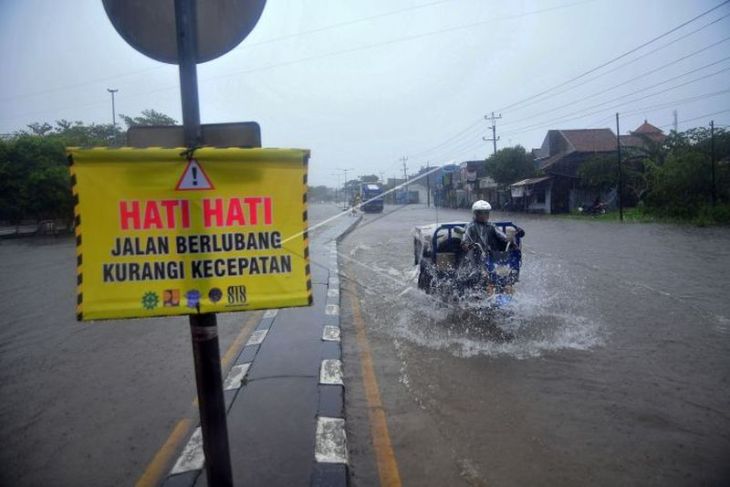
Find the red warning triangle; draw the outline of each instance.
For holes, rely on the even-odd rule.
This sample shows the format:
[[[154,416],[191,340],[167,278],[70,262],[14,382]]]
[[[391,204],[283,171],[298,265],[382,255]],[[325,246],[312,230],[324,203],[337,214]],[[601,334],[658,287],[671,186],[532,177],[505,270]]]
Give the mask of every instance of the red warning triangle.
[[[183,173],[176,186],[175,190],[208,190],[215,189],[212,183],[198,161],[194,159],[190,159]]]

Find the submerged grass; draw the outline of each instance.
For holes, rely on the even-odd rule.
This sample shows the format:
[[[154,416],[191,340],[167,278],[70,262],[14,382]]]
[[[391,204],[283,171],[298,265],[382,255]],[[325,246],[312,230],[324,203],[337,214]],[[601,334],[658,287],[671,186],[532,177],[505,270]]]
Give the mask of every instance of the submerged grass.
[[[702,227],[709,226],[730,225],[730,205],[725,204],[714,207],[708,206],[703,208],[693,216],[682,217],[674,216],[655,211],[650,211],[644,208],[639,207],[627,208],[623,211],[625,223],[658,223],[684,225],[690,224]],[[619,211],[615,210],[602,215],[586,215],[576,211],[568,214],[558,214],[553,216],[557,218],[568,219],[588,220],[607,222],[620,222],[620,216]]]

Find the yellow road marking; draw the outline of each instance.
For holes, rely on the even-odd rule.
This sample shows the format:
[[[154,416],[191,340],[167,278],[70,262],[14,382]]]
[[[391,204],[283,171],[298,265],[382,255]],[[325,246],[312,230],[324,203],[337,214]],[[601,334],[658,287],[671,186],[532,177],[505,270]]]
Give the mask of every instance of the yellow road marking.
[[[352,286],[348,286],[351,306],[353,313],[353,318],[360,355],[361,368],[368,409],[372,439],[381,486],[396,487],[401,486],[401,482],[397,463],[391,443],[385,415],[380,396],[379,389],[373,365],[372,355],[367,337],[359,303]]]
[[[237,336],[228,348],[221,360],[221,366],[223,370],[229,369],[230,364],[242,347],[244,343],[252,332],[253,324],[258,322],[261,316],[262,312],[258,311],[250,314],[243,327]]]
[[[135,487],[149,487],[158,486],[169,470],[169,466],[177,453],[182,442],[187,438],[192,426],[192,421],[189,417],[179,421],[176,425],[166,441],[157,452],[143,474],[136,482]]]
[[[251,313],[245,322],[241,330],[225,352],[221,360],[221,368],[224,378],[229,369],[230,363],[241,349],[252,332],[253,325],[258,322],[262,314],[260,311]],[[198,408],[198,400],[197,396],[191,401],[194,408]]]
[[[194,425],[192,418],[182,418],[175,426],[165,442],[154,456],[141,476],[135,483],[135,487],[151,487],[160,485],[170,468],[175,455],[179,452],[183,442],[189,435]],[[221,371],[226,371],[233,359],[243,346],[244,342],[251,333],[254,325],[258,322],[262,312],[253,312],[248,315],[240,332],[229,346],[221,360]],[[197,409],[198,403],[197,396],[192,402],[193,406]]]

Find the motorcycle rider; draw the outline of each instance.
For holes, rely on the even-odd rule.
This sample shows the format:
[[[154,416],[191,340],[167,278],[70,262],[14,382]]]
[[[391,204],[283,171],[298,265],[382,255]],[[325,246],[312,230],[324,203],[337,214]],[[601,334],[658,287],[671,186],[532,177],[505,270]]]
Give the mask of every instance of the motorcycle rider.
[[[465,261],[468,267],[480,269],[479,253],[473,251],[481,246],[482,251],[490,253],[496,251],[502,251],[512,239],[500,230],[493,224],[489,222],[491,207],[489,202],[482,200],[478,200],[472,206],[473,220],[466,226],[462,242],[462,248],[467,254]],[[524,230],[515,226],[516,230],[515,237],[523,238],[525,234]],[[490,295],[494,292],[494,287],[489,283],[488,290]]]
[[[466,226],[464,236],[462,240],[462,247],[465,252],[475,248],[478,243],[484,251],[489,252],[497,250],[503,250],[506,244],[512,240],[494,225],[489,222],[491,207],[489,202],[482,200],[478,200],[472,206],[473,220]],[[516,227],[517,231],[515,235],[520,238],[524,237],[525,233],[523,229]]]

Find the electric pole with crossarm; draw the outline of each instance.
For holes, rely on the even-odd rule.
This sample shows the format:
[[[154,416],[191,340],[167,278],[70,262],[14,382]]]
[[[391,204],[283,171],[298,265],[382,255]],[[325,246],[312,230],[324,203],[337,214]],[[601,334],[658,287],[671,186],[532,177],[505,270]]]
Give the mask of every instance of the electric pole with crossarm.
[[[502,115],[495,116],[494,112],[491,112],[491,115],[485,115],[485,120],[490,120],[492,123],[491,127],[492,133],[492,137],[490,138],[483,137],[483,140],[489,142],[489,141],[493,142],[493,153],[497,154],[496,153],[497,149],[497,144],[496,144],[499,139],[496,135],[496,120],[501,119]]]
[[[404,182],[406,183],[405,188],[405,192],[406,200],[405,202],[407,205],[408,201],[408,187],[407,183],[408,179],[407,174],[407,167],[406,162],[409,158],[406,156],[404,156],[399,159],[402,163],[403,164],[403,168]]]

